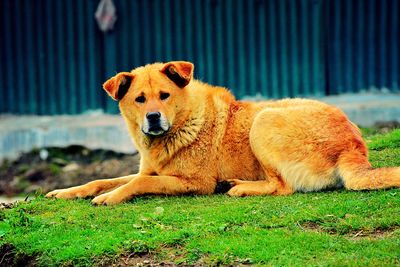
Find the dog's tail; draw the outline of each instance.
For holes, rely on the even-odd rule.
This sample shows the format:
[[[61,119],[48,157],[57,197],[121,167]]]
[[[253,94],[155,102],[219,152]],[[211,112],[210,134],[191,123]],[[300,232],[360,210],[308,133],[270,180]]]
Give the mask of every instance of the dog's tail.
[[[367,190],[400,187],[400,167],[373,168],[369,162],[367,156],[359,151],[355,150],[348,151],[341,154],[338,160],[337,165],[339,173],[343,179],[345,188],[352,190]]]

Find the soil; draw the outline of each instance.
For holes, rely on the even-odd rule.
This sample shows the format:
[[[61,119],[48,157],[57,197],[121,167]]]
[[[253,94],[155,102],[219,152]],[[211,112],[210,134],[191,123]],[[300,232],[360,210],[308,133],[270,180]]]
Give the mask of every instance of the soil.
[[[386,228],[382,228],[351,230],[347,232],[341,234],[352,240],[371,239],[381,239],[386,238],[392,235],[395,230],[399,229],[399,226],[393,226]],[[336,229],[332,228],[328,229],[323,227],[319,224],[315,222],[305,222],[299,225],[300,228],[306,231],[326,232],[331,235],[335,235],[340,234]]]
[[[378,131],[376,132],[382,133],[386,133],[394,129],[399,128],[400,128],[400,122],[398,121],[386,121],[384,122],[376,122],[374,126],[374,128]]]
[[[0,267],[21,266],[36,266],[36,263],[35,256],[32,256],[21,253],[17,253],[15,248],[12,244],[6,243],[0,246]]]
[[[51,147],[32,150],[31,152],[22,154],[19,158],[14,161],[9,161],[5,160],[0,166],[0,195],[12,196],[20,194],[24,194],[38,192],[47,192],[59,188],[63,188],[82,184],[97,179],[112,178],[137,173],[139,164],[140,156],[137,154],[127,154],[119,153],[108,150],[91,150],[85,147],[73,145],[65,148]]]

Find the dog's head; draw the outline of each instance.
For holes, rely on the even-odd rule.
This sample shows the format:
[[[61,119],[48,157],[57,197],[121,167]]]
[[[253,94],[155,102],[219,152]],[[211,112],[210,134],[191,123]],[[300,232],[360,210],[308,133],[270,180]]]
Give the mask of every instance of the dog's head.
[[[137,68],[131,72],[121,72],[104,83],[103,87],[112,98],[119,101],[119,105],[121,112],[126,119],[140,127],[141,131],[148,136],[155,137],[161,136],[167,133],[174,125],[179,124],[179,116],[185,109],[187,101],[187,93],[185,89],[192,79],[194,66],[191,62],[177,61],[164,64],[158,63]]]

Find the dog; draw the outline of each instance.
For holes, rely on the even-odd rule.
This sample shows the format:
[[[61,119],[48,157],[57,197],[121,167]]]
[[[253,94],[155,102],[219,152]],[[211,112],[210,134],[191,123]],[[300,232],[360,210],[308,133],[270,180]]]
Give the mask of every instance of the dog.
[[[103,86],[107,93],[115,100],[119,101],[119,107],[135,146],[141,155],[139,174],[110,179],[98,180],[79,186],[50,192],[45,196],[65,199],[80,198],[95,196],[91,203],[98,205],[108,205],[120,203],[145,194],[173,195],[192,194],[212,194],[218,182],[228,181],[233,187],[226,193],[231,196],[289,195],[299,191],[304,192],[343,187],[350,190],[367,190],[400,187],[400,168],[396,167],[373,169],[368,160],[368,150],[358,127],[350,121],[340,109],[315,100],[299,99],[286,99],[277,101],[257,102],[237,101],[227,89],[206,84],[193,78],[194,64],[183,61],[175,61],[166,63],[156,63],[137,68],[129,72],[122,72],[107,80]]]

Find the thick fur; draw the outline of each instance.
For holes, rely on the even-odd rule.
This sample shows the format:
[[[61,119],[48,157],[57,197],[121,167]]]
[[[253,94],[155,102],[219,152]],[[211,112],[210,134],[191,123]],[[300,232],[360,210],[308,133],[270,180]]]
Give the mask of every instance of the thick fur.
[[[373,169],[368,161],[367,150],[359,129],[337,108],[314,100],[296,99],[255,103],[235,100],[232,94],[224,88],[211,86],[192,79],[193,65],[187,62],[171,62],[166,64],[158,63],[138,68],[132,71],[118,74],[104,84],[105,90],[115,99],[120,101],[119,106],[135,145],[141,155],[140,170],[138,174],[119,178],[93,181],[85,185],[49,192],[47,197],[68,198],[96,196],[93,200],[93,204],[116,204],[144,194],[176,195],[181,194],[212,194],[218,182],[229,181],[233,186],[227,193],[232,196],[271,195],[287,195],[297,191],[313,191],[344,186],[346,189],[357,190],[400,187],[400,168],[389,168]],[[149,136],[143,133],[142,128],[147,112],[160,112],[172,127],[162,136]],[[146,97],[145,103],[138,103],[134,100],[141,95]],[[166,100],[160,99],[160,92],[171,94]]]

